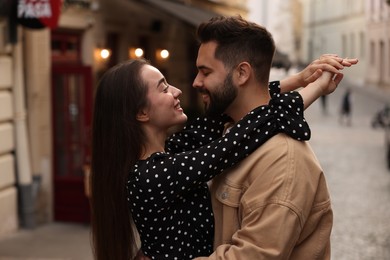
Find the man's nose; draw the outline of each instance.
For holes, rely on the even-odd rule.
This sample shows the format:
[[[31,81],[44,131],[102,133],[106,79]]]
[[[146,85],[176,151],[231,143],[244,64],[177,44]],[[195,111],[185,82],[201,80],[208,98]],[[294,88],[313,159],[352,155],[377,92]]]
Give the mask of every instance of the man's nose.
[[[200,78],[198,73],[194,80],[192,85],[194,88],[198,88],[202,87],[202,80],[201,82]]]

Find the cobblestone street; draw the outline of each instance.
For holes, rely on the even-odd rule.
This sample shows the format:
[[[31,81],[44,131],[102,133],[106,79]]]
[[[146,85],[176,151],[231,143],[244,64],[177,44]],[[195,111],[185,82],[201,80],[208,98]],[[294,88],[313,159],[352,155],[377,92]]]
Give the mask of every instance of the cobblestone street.
[[[311,145],[320,161],[326,175],[332,198],[334,211],[334,225],[332,233],[332,259],[339,260],[385,260],[390,259],[390,172],[387,168],[385,158],[385,137],[383,129],[372,129],[371,122],[373,115],[384,106],[384,102],[374,98],[356,88],[352,93],[352,126],[346,126],[339,123],[339,111],[341,103],[341,97],[344,90],[341,86],[335,93],[327,98],[327,114],[324,114],[319,101],[313,104],[306,113],[306,117],[312,129]]]

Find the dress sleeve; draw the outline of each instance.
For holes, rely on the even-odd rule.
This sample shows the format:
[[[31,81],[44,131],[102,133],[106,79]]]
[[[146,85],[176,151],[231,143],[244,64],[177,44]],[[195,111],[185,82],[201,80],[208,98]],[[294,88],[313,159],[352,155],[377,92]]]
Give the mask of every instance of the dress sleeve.
[[[221,116],[210,118],[212,117],[199,117],[186,126],[182,131],[175,133],[167,139],[165,147],[167,152],[172,153],[176,153],[193,150],[198,148],[211,142],[216,139],[221,137],[225,124],[230,121],[229,117],[225,115],[219,115]],[[269,91],[272,97],[280,93],[280,81],[274,81],[269,83]]]
[[[271,97],[275,95],[275,94],[279,94],[281,91],[280,85],[280,81],[271,81],[273,82],[269,82],[269,92],[271,96]]]
[[[189,124],[185,126],[183,130],[179,132],[175,133],[167,139],[165,146],[167,152],[172,154],[177,153],[193,150],[205,145],[222,136],[224,124],[230,120],[226,115],[221,115],[217,117],[201,117],[197,118]]]
[[[304,108],[302,96],[297,91],[291,91],[286,93],[275,93],[269,104],[270,109],[270,113],[274,113],[274,119],[276,120],[276,124],[277,130],[290,136],[295,139],[300,140],[309,140],[311,135],[310,129],[304,117]]]
[[[249,113],[232,127],[228,133],[205,146],[199,148],[194,150],[175,154],[157,153],[148,161],[145,171],[148,174],[137,173],[135,177],[135,181],[146,189],[153,187],[161,190],[160,193],[166,195],[160,197],[162,203],[172,203],[178,195],[184,193],[193,188],[203,184],[221,172],[225,169],[230,167],[246,157],[263,143],[276,134],[280,132],[292,133],[298,139],[306,139],[310,134],[310,130],[303,118],[303,113],[292,113],[303,104],[300,94],[291,92],[279,97],[278,100],[271,100],[270,104],[266,106],[260,106]],[[301,116],[300,121],[296,118]],[[290,112],[286,113],[287,108]]]

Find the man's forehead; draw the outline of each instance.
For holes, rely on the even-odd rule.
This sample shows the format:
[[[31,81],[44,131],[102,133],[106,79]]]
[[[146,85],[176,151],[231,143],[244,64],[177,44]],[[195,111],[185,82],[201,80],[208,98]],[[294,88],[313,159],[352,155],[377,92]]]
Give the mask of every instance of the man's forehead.
[[[217,45],[217,43],[212,41],[210,42],[202,43],[199,48],[199,53],[204,54],[202,55],[214,57],[215,52]]]
[[[213,67],[223,65],[223,63],[219,60],[215,58],[215,52],[217,45],[217,44],[213,42],[209,42],[207,43],[202,43],[199,48],[197,60],[196,62],[198,67]]]

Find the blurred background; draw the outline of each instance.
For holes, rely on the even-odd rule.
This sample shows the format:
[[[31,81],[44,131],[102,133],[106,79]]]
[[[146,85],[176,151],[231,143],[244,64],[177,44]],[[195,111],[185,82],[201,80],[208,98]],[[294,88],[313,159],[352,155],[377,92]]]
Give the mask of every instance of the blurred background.
[[[183,91],[181,103],[190,118],[201,113],[201,102],[191,84],[197,72],[195,62],[198,46],[195,36],[196,26],[216,15],[239,15],[264,26],[273,34],[277,47],[271,76],[272,80],[281,79],[298,71],[324,53],[335,53],[342,57],[357,57],[359,64],[345,71],[345,78],[334,94],[320,99],[308,109],[306,116],[312,128],[311,143],[325,171],[332,195],[335,214],[335,222],[332,237],[334,259],[390,259],[390,107],[390,1],[386,0],[158,0],[0,0],[0,259],[91,259],[89,240],[89,213],[88,190],[85,180],[89,173],[91,121],[94,89],[101,75],[110,67],[129,58],[145,57],[165,75],[170,83]]]

